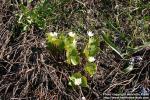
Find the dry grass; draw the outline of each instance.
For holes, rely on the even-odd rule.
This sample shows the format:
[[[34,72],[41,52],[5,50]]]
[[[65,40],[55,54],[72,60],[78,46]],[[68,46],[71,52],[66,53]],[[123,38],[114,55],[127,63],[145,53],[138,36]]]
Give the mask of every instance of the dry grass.
[[[102,51],[98,54],[96,60],[97,68],[97,72],[92,78],[88,76],[88,80],[89,88],[80,88],[74,89],[68,86],[68,79],[71,73],[79,71],[83,72],[82,66],[73,67],[65,63],[65,55],[58,52],[52,52],[45,48],[46,47],[41,43],[45,43],[44,31],[40,30],[33,25],[28,32],[24,32],[15,34],[10,29],[16,24],[15,17],[12,12],[17,11],[17,9],[11,9],[10,3],[3,3],[3,5],[1,1],[0,6],[0,26],[0,99],[5,100],[13,99],[38,100],[80,100],[84,96],[88,100],[93,100],[102,99],[102,93],[141,93],[143,88],[148,89],[150,83],[149,79],[150,55],[150,47],[146,47],[131,55],[131,57],[139,56],[142,57],[142,60],[135,62],[134,70],[128,73],[124,73],[123,70],[127,63],[130,59],[123,60],[114,52],[107,46],[103,40],[100,43],[100,47]],[[81,0],[81,3],[77,0],[73,0],[67,1],[64,0],[64,5],[57,7],[59,11],[54,15],[56,19],[52,18],[46,31],[68,31],[72,30],[84,36],[88,30],[94,30],[95,33],[99,33],[101,35],[102,31],[110,32],[117,46],[121,48],[122,52],[127,49],[127,45],[132,45],[140,46],[145,42],[149,42],[150,40],[149,35],[150,37],[149,19],[144,20],[145,17],[149,18],[150,10],[149,5],[146,5],[150,3],[148,0],[134,0],[141,3],[136,3],[131,0],[111,0]],[[118,31],[125,33],[125,40],[118,37]],[[142,26],[142,20],[148,27],[146,28]],[[109,23],[110,21],[115,28],[116,26],[116,31]],[[135,44],[130,44],[130,42],[134,43]],[[70,12],[65,12],[64,10],[68,11]]]

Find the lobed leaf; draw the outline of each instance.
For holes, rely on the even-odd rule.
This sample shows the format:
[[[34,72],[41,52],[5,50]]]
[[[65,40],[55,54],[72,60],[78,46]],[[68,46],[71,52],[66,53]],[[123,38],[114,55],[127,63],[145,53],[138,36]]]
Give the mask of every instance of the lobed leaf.
[[[84,76],[80,74],[82,73],[78,72],[73,74],[72,74],[70,78],[69,76],[69,85],[75,87],[73,86],[77,86],[81,85],[83,87],[87,87],[88,86],[87,83],[87,78]]]
[[[96,72],[97,68],[95,63],[87,63],[85,66],[84,70],[92,77]]]

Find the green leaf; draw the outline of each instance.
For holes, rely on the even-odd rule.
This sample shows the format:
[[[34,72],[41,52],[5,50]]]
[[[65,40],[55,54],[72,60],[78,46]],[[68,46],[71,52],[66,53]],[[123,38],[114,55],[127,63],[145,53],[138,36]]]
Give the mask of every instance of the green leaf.
[[[69,85],[72,86],[77,86],[81,85],[83,87],[87,87],[88,86],[87,83],[87,78],[84,76],[80,74],[82,73],[78,72],[73,74],[72,74],[70,78],[69,76]]]
[[[96,45],[90,45],[89,50],[89,56],[95,56],[98,51],[98,49]]]
[[[77,65],[79,63],[78,58],[77,56],[71,56],[71,62],[73,65]]]
[[[124,72],[128,73],[132,71],[134,67],[134,64],[130,64],[127,68],[124,69]]]
[[[25,6],[23,4],[19,4],[21,5],[19,6],[21,11],[23,11],[21,12],[25,14],[29,12],[29,9]]]
[[[124,56],[128,56],[129,57],[133,55],[133,54],[138,52],[144,49],[145,48],[146,48],[150,47],[150,42],[145,42],[143,45],[135,47],[128,46],[126,50],[127,51],[124,55]]]
[[[67,50],[66,51],[67,60],[68,64],[73,63],[71,64],[75,65],[79,64],[79,58],[78,53],[76,49],[77,48],[71,48]]]
[[[73,47],[74,48],[76,48],[76,38],[72,38],[72,37],[67,36],[64,38],[65,48],[65,49],[69,49]]]
[[[79,58],[78,54],[77,49],[73,49],[70,56],[71,56],[71,62],[73,65],[77,65],[79,62]]]
[[[87,82],[87,78],[84,76],[82,76],[82,82],[81,86],[83,87],[87,87],[88,86]]]
[[[31,1],[33,0],[28,0],[29,3],[33,2]]]
[[[69,64],[71,64],[71,61],[70,58],[71,60],[70,56],[71,58],[70,53],[71,52],[67,52],[66,50],[66,56],[68,65]]]
[[[103,35],[102,36],[104,40],[116,53],[122,58],[124,58],[120,51],[117,47],[112,41],[111,43],[111,40],[108,35],[107,33],[103,32]]]
[[[95,63],[87,63],[84,69],[91,77],[96,73],[97,68]]]
[[[94,35],[93,37],[89,37],[89,44],[91,44],[95,43],[96,39],[95,41]]]
[[[87,58],[89,54],[88,46],[86,46],[83,52],[84,53]]]
[[[52,44],[58,47],[63,48],[64,47],[64,43],[62,37],[58,36],[53,35],[55,36],[52,35],[50,35],[54,33],[46,33],[46,36],[47,42]]]
[[[133,52],[135,53],[142,50],[144,48],[149,48],[150,46],[150,42],[146,42],[142,45],[134,48],[135,51]]]
[[[64,47],[66,51],[67,63],[70,64],[76,65],[79,64],[79,58],[77,49],[76,44],[76,38],[70,37],[71,36],[67,36],[63,39],[64,41]]]
[[[88,43],[85,48],[83,52],[88,59],[89,56],[93,56],[94,57],[98,51],[99,50],[98,45],[99,47],[99,38],[92,36],[94,37],[90,37]]]
[[[73,86],[78,85],[82,84],[81,83],[77,84],[78,83],[74,83],[79,80],[79,78],[80,80],[82,76],[81,73],[77,72],[79,73],[75,73],[70,76],[72,77],[69,77],[69,85]]]

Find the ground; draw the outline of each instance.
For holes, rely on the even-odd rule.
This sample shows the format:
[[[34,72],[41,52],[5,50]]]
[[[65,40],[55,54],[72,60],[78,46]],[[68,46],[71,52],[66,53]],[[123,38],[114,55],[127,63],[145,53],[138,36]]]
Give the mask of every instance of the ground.
[[[30,27],[26,30],[23,30],[23,26],[18,23],[18,18],[17,14],[21,16],[19,5],[23,4],[23,5],[31,10],[32,10],[43,0],[29,0],[32,2],[22,2],[19,0],[12,0],[8,1],[0,1],[0,72],[0,100],[20,99],[27,100],[84,100],[83,96],[88,100],[97,100],[104,99],[105,96],[109,94],[133,94],[138,93],[139,95],[144,94],[149,94],[150,92],[149,86],[150,82],[149,78],[150,58],[150,0],[48,0],[50,10],[46,11],[46,7],[41,10],[40,17],[34,17],[40,20],[37,25],[36,21],[30,24],[23,22]],[[61,52],[57,51],[57,47],[48,49],[45,43],[46,41],[45,32],[60,32],[67,33],[72,31],[78,34],[80,38],[78,42],[78,50],[86,44],[83,41],[87,39],[87,32],[91,31],[100,37],[99,46],[98,46],[100,50],[95,57],[95,62],[98,69],[92,78],[84,72],[84,63],[80,65],[74,66],[70,65],[65,62],[65,51]],[[72,87],[68,85],[69,77],[73,72],[80,72],[87,77],[88,87],[80,87],[82,86]],[[110,34],[108,40],[103,37],[103,32]],[[120,52],[125,56],[123,58],[117,53],[116,48],[119,48]],[[47,21],[48,22],[42,22],[44,17]],[[132,68],[131,70],[127,70],[127,68]],[[47,25],[43,26],[42,27],[43,23]]]

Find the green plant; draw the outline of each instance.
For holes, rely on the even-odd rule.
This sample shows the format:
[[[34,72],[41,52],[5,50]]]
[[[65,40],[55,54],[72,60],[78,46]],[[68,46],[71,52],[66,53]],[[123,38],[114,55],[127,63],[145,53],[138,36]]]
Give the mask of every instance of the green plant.
[[[131,45],[127,45],[125,54],[124,52],[120,52],[122,51],[112,42],[112,39],[111,39],[109,34],[104,32],[103,30],[103,36],[102,34],[103,39],[111,48],[113,50],[123,59],[128,59],[132,56],[131,55],[141,50],[146,47],[149,47],[150,45],[150,43],[148,42],[144,42],[143,45],[139,46],[134,46],[132,42]]]
[[[54,9],[53,4],[52,6],[48,0],[43,0],[43,1],[38,3],[33,9],[29,8],[26,6],[25,6],[22,4],[19,5],[20,11],[20,12],[16,14],[17,18],[17,23],[21,26],[23,27],[22,31],[27,31],[31,25],[34,25],[41,29],[45,29],[46,28],[46,24],[48,20],[48,16],[49,18],[53,13]]]
[[[70,64],[76,65],[79,64],[79,59],[76,43],[76,37],[78,37],[74,34],[76,33],[70,32],[68,36],[67,34],[66,36],[62,34],[59,34],[55,32],[51,33],[53,32],[48,33],[46,34],[47,40],[47,42],[50,44],[47,46],[52,47],[53,45],[59,48],[60,49],[64,49],[66,52],[67,63]]]
[[[99,46],[98,48],[99,44],[99,38],[95,36],[94,35],[93,33],[89,31],[88,34],[89,37],[88,42],[84,50],[84,53],[86,57],[88,62],[86,63],[85,68],[84,68],[87,73],[91,76],[93,76],[96,72],[96,68],[97,70],[96,66],[97,65],[93,63],[95,60],[95,56],[99,50]]]
[[[94,35],[92,32],[88,32],[89,37],[88,42],[84,50],[84,53],[86,57],[87,57],[89,62],[93,62],[94,61],[94,57],[98,51],[99,47],[98,49],[99,42],[99,38],[98,38],[95,36]]]
[[[69,64],[76,65],[80,64],[81,61],[80,60],[79,54],[77,48],[77,38],[78,38],[76,34],[72,32],[68,32],[70,33],[68,35],[60,34],[59,34],[55,32],[51,32],[46,34],[47,39],[48,47],[57,46],[58,50],[60,48],[65,50],[66,54],[67,62]],[[83,54],[84,52],[86,59],[87,57],[87,62],[84,68],[85,72],[86,72],[92,77],[96,72],[97,68],[95,62],[94,64],[95,59],[96,58],[94,58],[98,51],[99,40],[100,39],[95,36],[94,35],[92,32],[88,32],[89,37],[88,42],[85,47],[83,51]],[[79,83],[81,84],[78,84],[85,87],[86,85],[87,87],[86,83],[87,85],[87,80],[85,76],[82,76],[80,72],[74,74],[69,78],[70,80],[69,84],[72,86],[76,85],[76,81],[80,81]],[[82,79],[82,83],[81,81]]]
[[[79,72],[77,73],[72,74],[69,78],[69,85],[74,87],[77,86],[81,85],[83,87],[87,87],[88,86],[87,82],[87,78],[84,76],[80,74],[82,73]]]
[[[67,60],[67,63],[75,65],[79,64],[79,58],[77,48],[76,41],[77,43],[76,39],[77,37],[75,33],[71,32],[69,32],[69,36],[66,36],[66,38],[64,40],[65,47]]]
[[[104,41],[109,45],[111,49],[115,51],[123,60],[130,59],[131,59],[133,54],[137,52],[142,50],[147,47],[150,47],[150,43],[148,42],[144,42],[143,45],[139,46],[134,46],[132,42],[131,45],[127,45],[125,52],[126,50],[125,54],[124,52],[120,52],[122,51],[112,42],[112,39],[111,39],[109,34],[104,32],[103,30],[103,35],[102,36]],[[125,72],[129,72],[133,70],[134,66],[134,63],[127,62],[130,63],[128,65],[124,70]]]
[[[51,33],[46,33],[46,38],[48,45],[49,48],[53,48],[51,47],[55,46],[60,48],[58,49],[62,49],[60,50],[64,49],[64,43],[63,38],[64,40],[64,35],[63,34],[59,34],[55,32],[49,32]]]
[[[124,58],[121,52],[117,46],[112,42],[110,37],[108,33],[105,33],[103,30],[103,35],[102,36],[104,40],[111,48],[113,50],[122,58]]]
[[[91,77],[96,73],[97,67],[95,63],[88,62],[85,66],[84,70],[89,73],[89,74]]]

